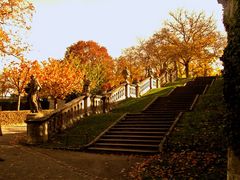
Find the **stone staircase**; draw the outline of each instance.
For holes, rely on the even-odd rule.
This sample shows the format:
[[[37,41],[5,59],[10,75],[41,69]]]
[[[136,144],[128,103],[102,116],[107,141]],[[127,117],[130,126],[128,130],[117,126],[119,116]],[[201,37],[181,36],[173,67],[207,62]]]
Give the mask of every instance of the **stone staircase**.
[[[136,113],[132,114],[128,113],[121,118],[113,125],[106,130],[93,141],[87,148],[87,152],[119,153],[137,153],[150,154],[159,153],[160,149],[160,144],[163,143],[166,136],[173,128],[182,115],[182,112],[188,111],[193,109],[193,107],[196,102],[199,95],[205,92],[208,86],[213,82],[214,78],[210,77],[204,78],[200,77],[192,81],[188,82],[185,86],[176,88],[166,97],[159,97],[150,105],[144,110],[140,113]]]

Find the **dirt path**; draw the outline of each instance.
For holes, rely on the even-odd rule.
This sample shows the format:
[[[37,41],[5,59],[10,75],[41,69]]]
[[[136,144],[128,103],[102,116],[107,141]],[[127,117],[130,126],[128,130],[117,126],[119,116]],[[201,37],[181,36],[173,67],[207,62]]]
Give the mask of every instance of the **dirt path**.
[[[7,131],[7,129],[3,127],[3,136],[0,136],[0,157],[3,161],[0,160],[0,179],[9,179],[7,180],[16,179],[62,179],[85,180],[97,179],[101,180],[106,179],[120,180],[129,179],[126,175],[128,170],[130,169],[133,164],[142,160],[141,157],[132,156],[110,155],[89,153],[68,151],[55,150],[24,146],[16,144],[17,140],[26,134],[25,128],[13,128]],[[11,133],[16,129],[15,133]]]

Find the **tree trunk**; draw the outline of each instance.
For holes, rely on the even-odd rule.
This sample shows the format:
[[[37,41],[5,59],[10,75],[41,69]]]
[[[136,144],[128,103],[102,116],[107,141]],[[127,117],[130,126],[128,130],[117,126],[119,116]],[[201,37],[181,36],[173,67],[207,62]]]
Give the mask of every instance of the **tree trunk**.
[[[185,72],[186,78],[189,78],[189,62],[185,62],[187,63],[184,63],[185,68]]]
[[[17,110],[18,111],[20,111],[21,100],[21,96],[19,92],[18,97]]]
[[[1,125],[1,121],[0,123],[0,136],[2,136],[2,132]]]
[[[57,109],[58,108],[57,99],[58,98],[54,98],[54,109]]]
[[[204,64],[204,76],[205,78],[208,74],[208,71],[207,66],[208,65]]]
[[[178,72],[178,66],[176,61],[174,61],[174,71],[176,75],[176,78],[178,78],[178,74],[179,70]]]
[[[229,147],[228,152],[228,165],[227,180],[239,180],[240,178],[240,158],[235,155],[231,147],[230,149]]]

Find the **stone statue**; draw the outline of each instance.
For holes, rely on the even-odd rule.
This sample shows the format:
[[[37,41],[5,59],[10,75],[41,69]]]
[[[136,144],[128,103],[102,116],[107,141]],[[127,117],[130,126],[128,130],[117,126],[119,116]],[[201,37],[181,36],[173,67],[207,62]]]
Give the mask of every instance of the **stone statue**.
[[[83,90],[83,94],[87,94],[90,93],[90,85],[91,81],[85,77],[87,76],[85,74],[84,79]]]
[[[128,78],[130,77],[130,73],[128,69],[127,68],[126,66],[125,68],[122,72],[122,75],[126,82],[128,82]]]
[[[41,89],[42,88],[40,84],[37,79],[36,79],[34,75],[31,75],[30,80],[30,81],[25,89],[25,90],[28,94],[28,99],[30,106],[31,113],[37,113],[39,112],[38,99],[38,93]]]
[[[153,69],[150,67],[148,67],[147,72],[147,76],[149,77],[153,77]]]

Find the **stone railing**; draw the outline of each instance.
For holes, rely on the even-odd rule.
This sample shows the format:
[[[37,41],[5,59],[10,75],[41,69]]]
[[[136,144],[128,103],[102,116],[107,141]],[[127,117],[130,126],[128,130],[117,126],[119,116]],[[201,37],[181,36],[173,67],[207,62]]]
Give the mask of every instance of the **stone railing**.
[[[79,121],[85,116],[89,116],[90,114],[105,113],[111,108],[107,105],[108,101],[107,96],[81,96],[64,105],[64,107],[54,111],[46,116],[41,117],[41,114],[32,113],[28,115],[26,120],[27,126],[27,131],[28,143],[32,144],[36,144],[46,142],[49,138],[55,134],[63,131],[68,128],[73,127],[74,124]]]
[[[170,77],[164,73],[160,78],[149,77],[142,81],[136,84],[123,83],[117,88],[101,96],[97,95],[92,96],[88,95],[77,98],[66,104],[61,108],[52,112],[49,115],[41,117],[37,114],[29,114],[26,121],[27,125],[27,129],[28,143],[32,144],[36,144],[46,142],[49,138],[55,134],[63,131],[68,128],[72,127],[75,123],[81,120],[84,116],[88,116],[91,114],[105,113],[111,110],[111,104],[129,98],[137,98],[141,96],[150,90],[150,89],[159,88],[169,81]],[[175,80],[176,77],[171,76],[171,80]]]

